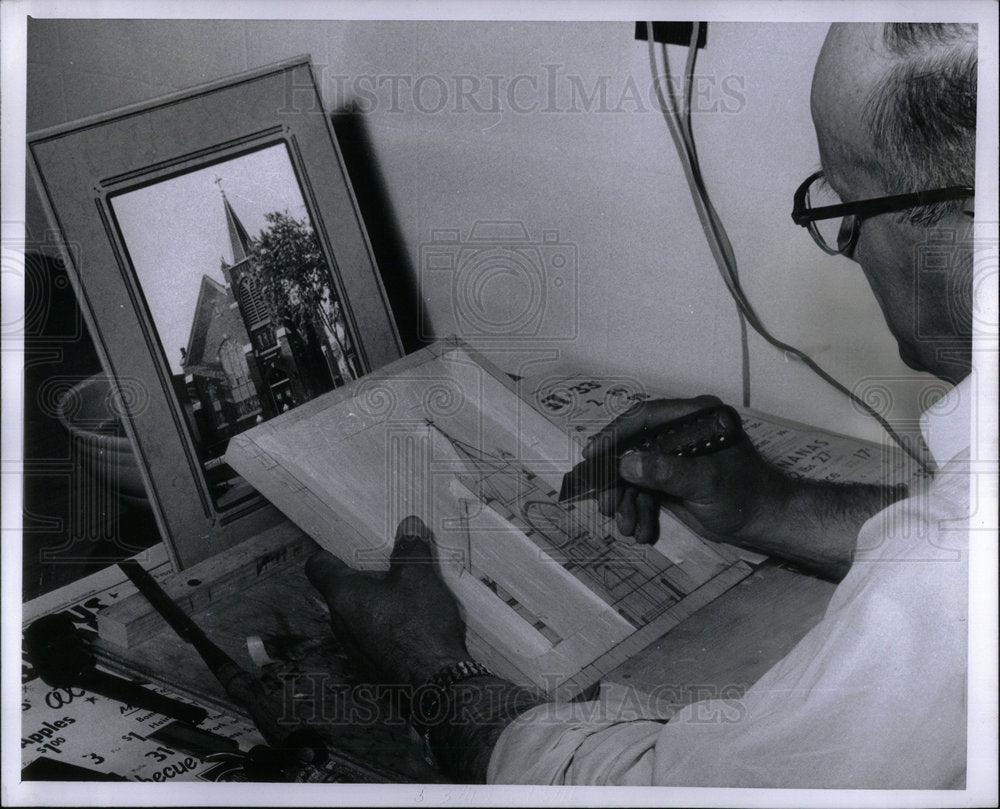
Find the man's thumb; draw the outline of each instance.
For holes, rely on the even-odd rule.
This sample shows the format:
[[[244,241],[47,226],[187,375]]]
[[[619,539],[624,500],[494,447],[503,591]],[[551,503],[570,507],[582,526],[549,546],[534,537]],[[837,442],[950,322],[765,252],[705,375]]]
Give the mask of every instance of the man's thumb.
[[[390,559],[391,566],[395,567],[400,564],[421,563],[432,563],[434,559],[432,544],[433,534],[423,521],[417,516],[408,516],[402,520],[397,528],[394,545]]]
[[[652,489],[675,496],[684,497],[690,487],[686,478],[684,464],[687,459],[655,452],[644,452],[636,450],[624,453],[619,464],[619,474],[627,482],[648,489]]]

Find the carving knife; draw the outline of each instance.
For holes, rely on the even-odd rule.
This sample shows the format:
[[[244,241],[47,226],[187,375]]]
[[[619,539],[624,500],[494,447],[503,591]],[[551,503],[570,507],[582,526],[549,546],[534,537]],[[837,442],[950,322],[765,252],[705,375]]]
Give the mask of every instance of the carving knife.
[[[137,561],[129,559],[119,562],[118,566],[177,634],[193,646],[231,698],[245,708],[264,738],[281,756],[283,766],[290,770],[320,764],[327,759],[328,752],[322,739],[310,728],[301,727],[289,731],[268,704],[270,700],[258,679],[246,671],[210,639],[178,605],[171,599],[158,583]]]
[[[717,405],[702,409],[667,423],[654,431],[645,431],[631,439],[581,462],[564,476],[559,495],[559,502],[570,503],[592,497],[619,485],[618,464],[622,455],[629,450],[651,450],[666,454],[689,457],[712,453],[736,444],[743,433],[739,414],[729,405]]]

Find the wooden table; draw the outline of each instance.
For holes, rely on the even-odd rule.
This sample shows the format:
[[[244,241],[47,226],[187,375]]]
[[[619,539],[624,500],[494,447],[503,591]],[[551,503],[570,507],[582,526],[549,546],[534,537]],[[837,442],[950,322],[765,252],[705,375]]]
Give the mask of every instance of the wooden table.
[[[196,614],[197,622],[223,649],[246,668],[258,671],[278,707],[289,707],[298,720],[320,730],[334,749],[343,752],[346,761],[370,767],[373,780],[438,782],[444,779],[423,760],[422,750],[395,709],[383,706],[373,722],[371,693],[357,690],[347,659],[333,637],[324,606],[307,581],[300,565],[294,565]],[[647,691],[666,686],[675,707],[710,696],[740,693],[787,653],[821,617],[835,586],[766,561],[753,574],[605,677]],[[100,658],[108,666],[167,686],[210,707],[237,711],[192,648],[167,629],[128,650],[100,641]],[[279,661],[260,670],[250,658],[245,642],[253,634],[265,640],[269,656]]]
[[[771,562],[764,562],[747,578],[680,624],[658,641],[624,663],[606,676],[607,681],[623,683],[647,691],[666,686],[666,693],[680,705],[722,694],[734,696],[734,688],[741,693],[788,653],[807,632],[821,619],[835,588],[833,583],[797,573]]]

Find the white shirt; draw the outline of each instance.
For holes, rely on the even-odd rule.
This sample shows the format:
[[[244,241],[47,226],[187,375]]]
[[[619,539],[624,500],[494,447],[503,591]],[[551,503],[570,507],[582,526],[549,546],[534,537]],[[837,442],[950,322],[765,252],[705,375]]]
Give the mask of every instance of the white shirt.
[[[853,567],[837,588],[821,622],[738,700],[710,700],[688,705],[667,722],[636,718],[636,697],[619,686],[605,686],[596,702],[540,705],[518,718],[502,734],[491,757],[489,783],[583,784],[835,788],[963,788],[965,779],[967,646],[970,380],[966,380],[923,415],[921,427],[939,471],[908,497],[874,516],[861,529]]]

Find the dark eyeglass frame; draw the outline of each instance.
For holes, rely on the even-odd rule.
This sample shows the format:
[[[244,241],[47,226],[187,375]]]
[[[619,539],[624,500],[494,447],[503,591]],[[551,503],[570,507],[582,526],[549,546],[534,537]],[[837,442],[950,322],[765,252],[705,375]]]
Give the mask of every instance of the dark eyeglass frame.
[[[830,255],[850,254],[857,242],[862,219],[884,213],[897,212],[930,204],[967,198],[974,196],[974,188],[969,186],[955,186],[925,191],[888,196],[813,208],[807,206],[808,191],[813,182],[824,175],[823,170],[811,174],[794,193],[792,217],[795,224],[807,228],[818,246]],[[843,218],[837,241],[837,249],[830,247],[813,223],[817,221],[838,218]]]

